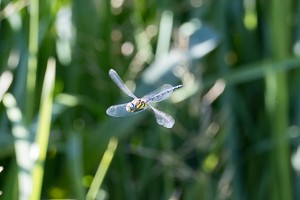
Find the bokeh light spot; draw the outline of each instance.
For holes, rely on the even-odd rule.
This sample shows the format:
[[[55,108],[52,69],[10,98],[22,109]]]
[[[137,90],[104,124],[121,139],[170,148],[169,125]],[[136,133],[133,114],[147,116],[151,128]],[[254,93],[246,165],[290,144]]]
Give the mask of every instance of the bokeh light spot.
[[[93,180],[93,176],[89,175],[87,175],[83,177],[82,180],[82,185],[85,187],[90,187],[91,184]]]
[[[120,41],[122,39],[122,35],[121,31],[117,30],[113,30],[111,33],[111,39],[116,42],[116,41]]]
[[[130,42],[126,42],[122,45],[121,50],[122,54],[126,56],[130,56],[133,52],[134,48],[134,45]]]
[[[203,166],[205,171],[210,172],[212,172],[214,170],[218,163],[218,158],[215,154],[211,154],[205,159],[204,164]]]

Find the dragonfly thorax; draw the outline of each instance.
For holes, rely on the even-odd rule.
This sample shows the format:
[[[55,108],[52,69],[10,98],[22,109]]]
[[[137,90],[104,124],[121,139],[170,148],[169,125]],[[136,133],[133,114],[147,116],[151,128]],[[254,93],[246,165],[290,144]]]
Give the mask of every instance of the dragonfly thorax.
[[[146,108],[147,105],[145,100],[141,99],[134,99],[133,101],[129,102],[126,106],[126,111],[129,112],[135,112],[140,111]]]

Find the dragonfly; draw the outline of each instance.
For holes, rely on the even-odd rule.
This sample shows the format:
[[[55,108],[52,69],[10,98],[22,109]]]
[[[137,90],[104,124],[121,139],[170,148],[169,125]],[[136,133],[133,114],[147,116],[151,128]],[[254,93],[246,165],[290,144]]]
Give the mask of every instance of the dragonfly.
[[[182,85],[173,86],[169,84],[165,84],[159,88],[154,91],[147,94],[141,98],[136,97],[133,93],[125,84],[115,70],[111,69],[109,71],[109,75],[115,84],[128,96],[134,99],[130,102],[122,104],[110,106],[106,111],[107,114],[114,117],[124,117],[136,114],[145,110],[149,108],[154,112],[156,119],[157,123],[167,128],[172,128],[175,122],[172,116],[155,108],[149,104],[162,101],[168,98],[172,93],[174,91],[182,87]]]

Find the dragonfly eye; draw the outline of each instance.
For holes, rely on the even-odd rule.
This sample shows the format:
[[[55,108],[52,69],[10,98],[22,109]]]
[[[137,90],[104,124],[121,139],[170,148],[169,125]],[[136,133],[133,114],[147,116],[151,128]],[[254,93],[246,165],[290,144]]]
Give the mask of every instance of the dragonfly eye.
[[[135,105],[131,102],[127,104],[126,107],[126,111],[129,112],[133,112],[135,109]]]

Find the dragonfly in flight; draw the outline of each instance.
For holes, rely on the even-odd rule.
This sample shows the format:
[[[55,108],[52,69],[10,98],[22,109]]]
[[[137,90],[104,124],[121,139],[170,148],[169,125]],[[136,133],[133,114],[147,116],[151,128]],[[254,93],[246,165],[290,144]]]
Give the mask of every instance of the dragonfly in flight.
[[[164,85],[154,91],[147,94],[141,98],[137,98],[132,92],[124,83],[114,69],[110,69],[109,74],[111,78],[114,82],[124,93],[133,98],[131,102],[123,104],[115,105],[109,107],[106,111],[107,114],[114,117],[123,117],[135,114],[145,110],[145,109],[150,108],[152,109],[155,115],[157,123],[167,128],[172,128],[175,122],[172,116],[157,109],[153,107],[150,103],[154,103],[162,101],[166,99],[171,95],[173,91],[182,87],[182,85],[173,86],[169,84]]]

